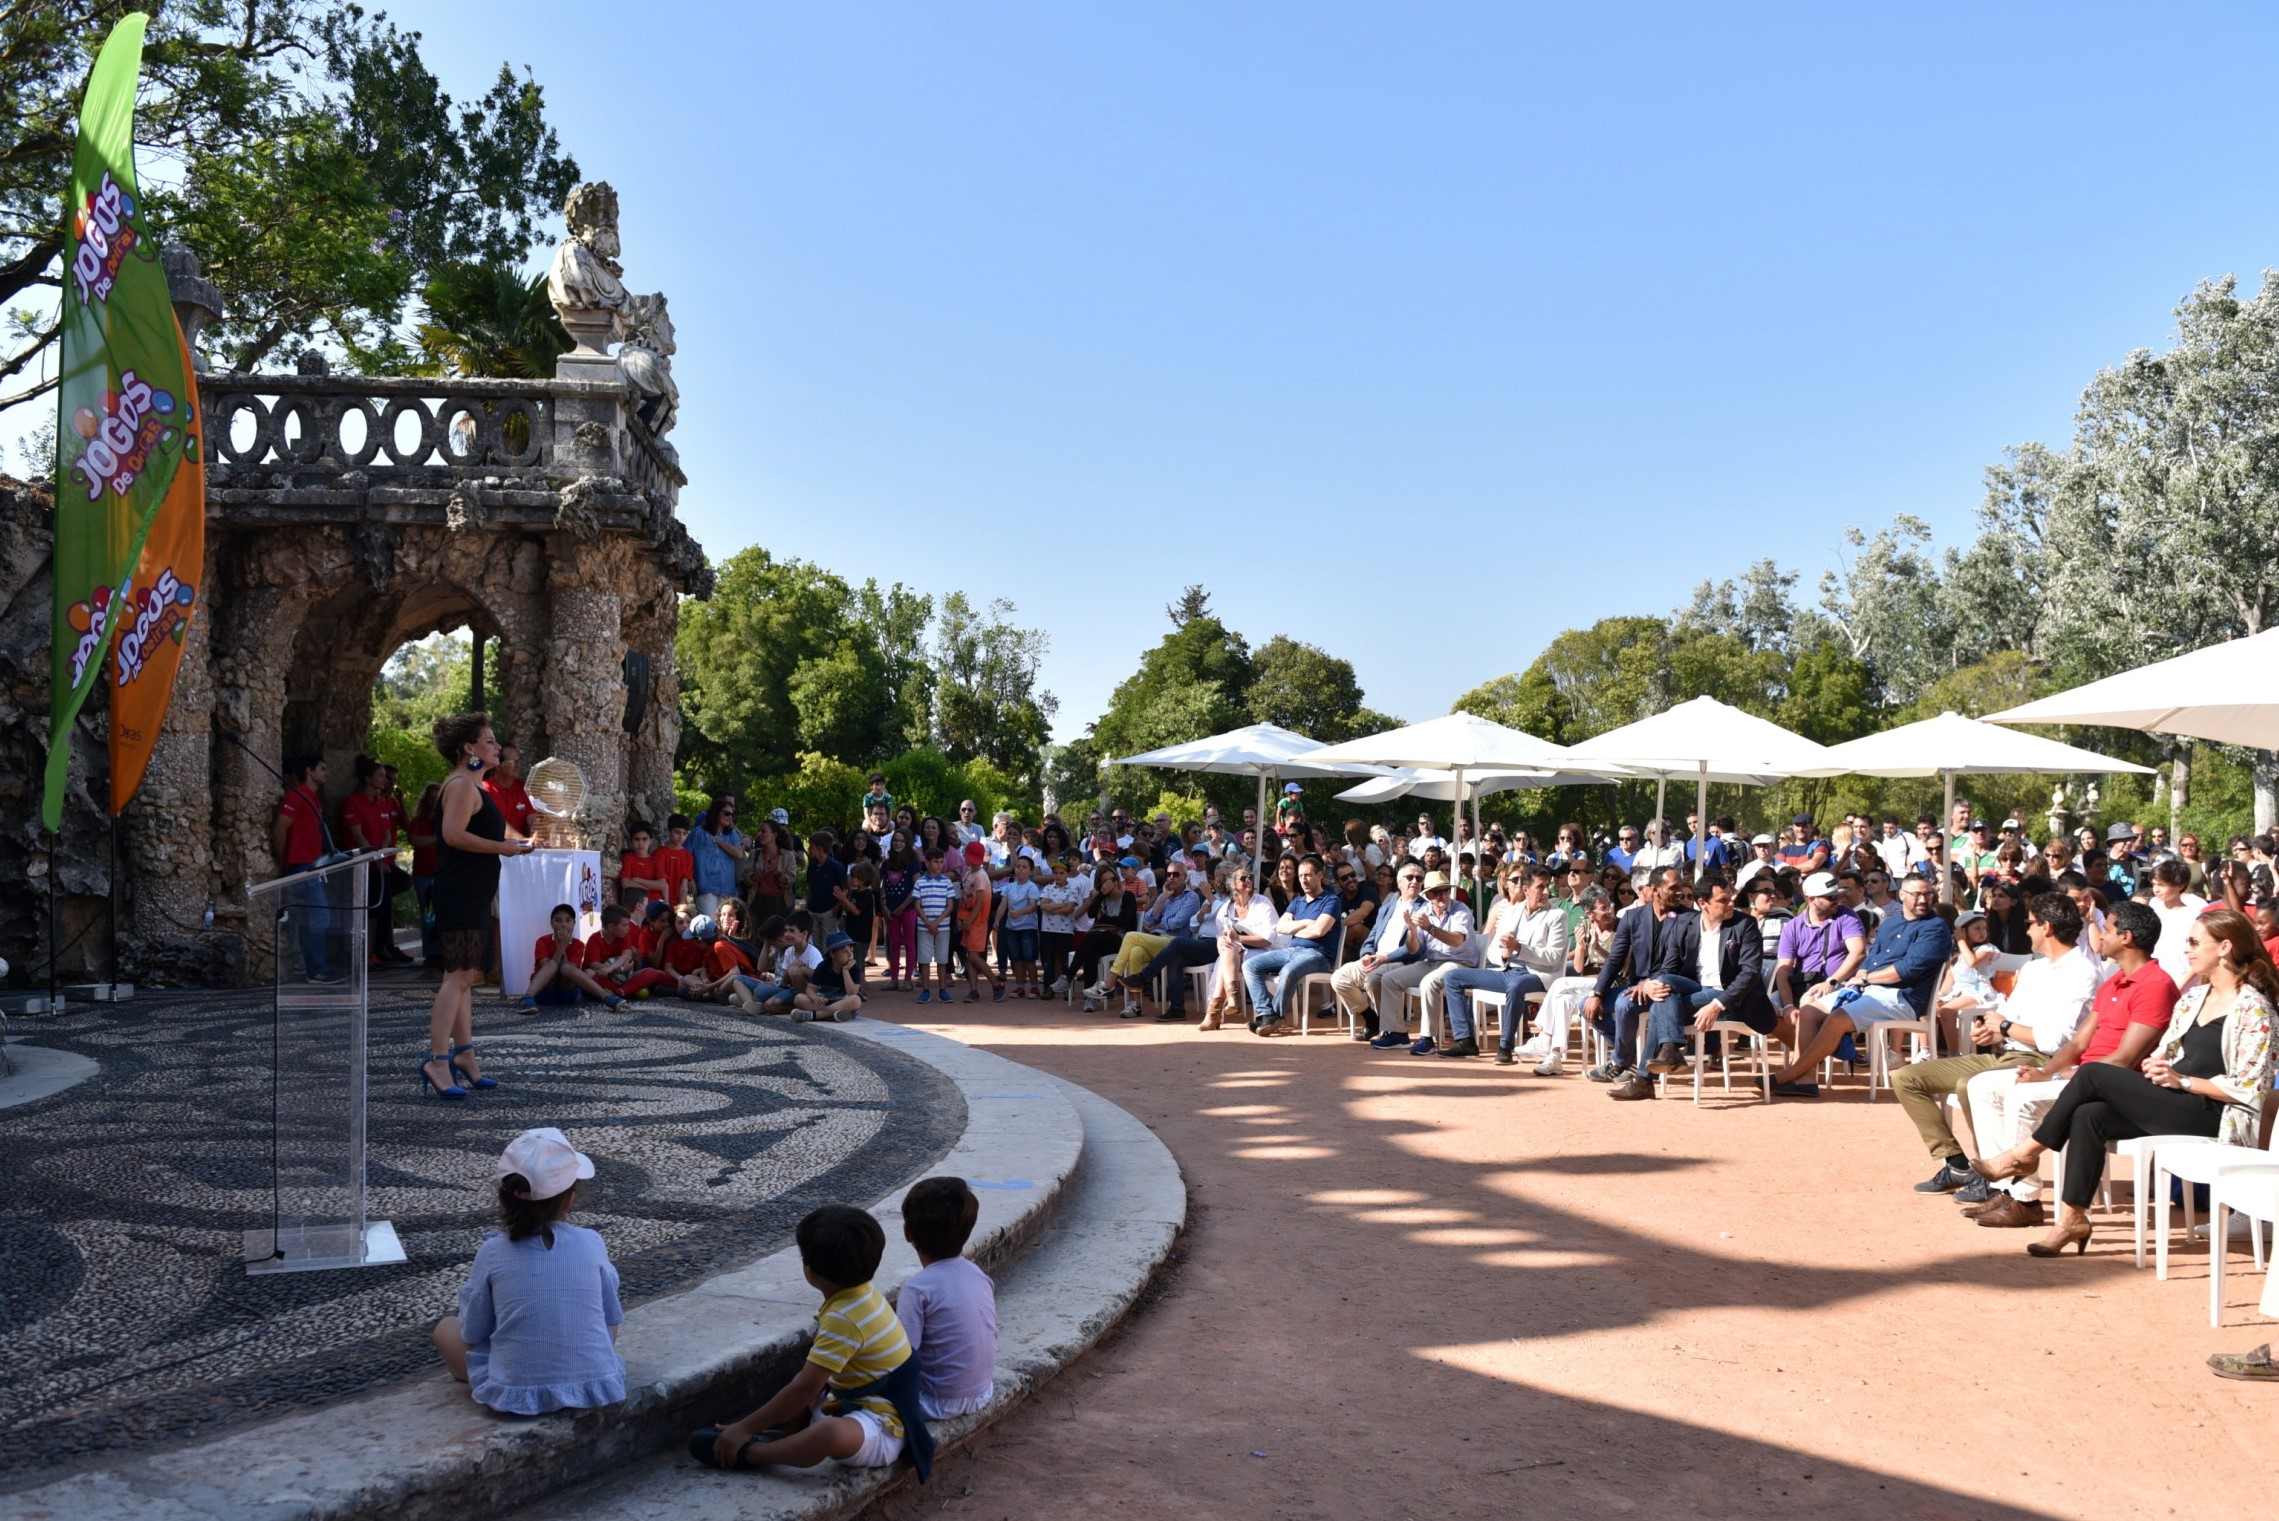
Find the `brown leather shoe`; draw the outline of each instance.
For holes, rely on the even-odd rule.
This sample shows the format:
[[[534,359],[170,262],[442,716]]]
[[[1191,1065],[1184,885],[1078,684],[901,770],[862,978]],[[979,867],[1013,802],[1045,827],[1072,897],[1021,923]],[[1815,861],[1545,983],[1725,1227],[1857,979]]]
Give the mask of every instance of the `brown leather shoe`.
[[[2023,1205],[2011,1195],[2003,1194],[1975,1214],[1976,1222],[1980,1227],[1999,1228],[2041,1228],[2047,1224],[2044,1206],[2039,1200]]]
[[[1633,1075],[1610,1089],[1610,1097],[1618,1101],[1652,1100],[1658,1096],[1656,1085],[1650,1078],[1640,1075]]]

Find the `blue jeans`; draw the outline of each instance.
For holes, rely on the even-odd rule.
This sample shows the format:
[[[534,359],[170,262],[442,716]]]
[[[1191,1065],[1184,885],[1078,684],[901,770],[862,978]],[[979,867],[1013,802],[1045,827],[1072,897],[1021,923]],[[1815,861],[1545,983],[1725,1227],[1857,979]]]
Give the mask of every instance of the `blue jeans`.
[[[1646,1025],[1646,1053],[1649,1057],[1665,1043],[1690,1046],[1687,1029],[1694,1013],[1722,995],[1720,989],[1703,987],[1695,980],[1671,974],[1661,974],[1659,979],[1670,987],[1671,995],[1650,1004]]]
[[[1611,1003],[1603,1004],[1599,1013],[1592,1021],[1594,1027],[1610,1041],[1612,1048],[1608,1063],[1619,1070],[1636,1065],[1640,1027],[1644,1020],[1645,1003],[1627,989],[1615,994]]]
[[[1328,973],[1331,969],[1323,952],[1310,946],[1294,945],[1249,955],[1244,962],[1243,975],[1253,1010],[1253,1023],[1259,1025],[1276,1023],[1283,1017],[1279,1001],[1281,987],[1315,973]],[[1269,982],[1278,972],[1281,979],[1270,990]]]
[[[1455,1040],[1473,1039],[1474,1024],[1469,995],[1473,990],[1490,990],[1503,992],[1505,1003],[1498,1047],[1507,1053],[1515,1047],[1524,994],[1544,992],[1546,986],[1537,975],[1519,966],[1499,969],[1464,968],[1447,973],[1442,984],[1447,1004],[1450,1033]]]
[[[297,879],[285,889],[285,904],[293,923],[301,953],[303,977],[314,977],[332,975],[326,948],[331,919],[325,880],[310,874]]]

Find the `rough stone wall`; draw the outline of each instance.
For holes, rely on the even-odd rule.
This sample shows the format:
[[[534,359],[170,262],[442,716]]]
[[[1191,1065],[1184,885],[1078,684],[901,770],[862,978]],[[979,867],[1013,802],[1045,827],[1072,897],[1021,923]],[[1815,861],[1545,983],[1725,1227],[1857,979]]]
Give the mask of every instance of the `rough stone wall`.
[[[669,812],[680,715],[672,654],[680,594],[711,591],[701,552],[672,514],[679,470],[626,416],[621,387],[602,383],[449,382],[444,402],[417,399],[426,382],[211,376],[201,386],[209,415],[253,417],[255,442],[221,447],[209,471],[206,580],[170,711],[142,791],[121,820],[121,971],[138,982],[233,982],[267,970],[264,916],[248,921],[245,887],[275,875],[269,842],[284,754],[313,746],[331,763],[330,800],[345,794],[369,727],[372,685],[396,648],[436,630],[467,626],[498,642],[487,682],[498,695],[505,733],[532,760],[563,754],[584,771],[592,842],[614,857],[628,811]],[[18,984],[46,978],[48,851],[37,813],[47,731],[52,503],[44,490],[0,478],[0,948]],[[103,973],[111,930],[103,692],[97,689],[74,733],[71,794],[56,855],[61,978],[78,981]],[[424,418],[428,441],[402,460],[350,442],[339,419],[384,403]],[[490,411],[466,448],[433,444],[480,408],[523,408],[532,430],[514,458]],[[652,688],[636,733],[625,733],[627,649],[648,655]],[[289,411],[315,430],[285,453],[277,420]],[[218,932],[201,928],[210,898]]]

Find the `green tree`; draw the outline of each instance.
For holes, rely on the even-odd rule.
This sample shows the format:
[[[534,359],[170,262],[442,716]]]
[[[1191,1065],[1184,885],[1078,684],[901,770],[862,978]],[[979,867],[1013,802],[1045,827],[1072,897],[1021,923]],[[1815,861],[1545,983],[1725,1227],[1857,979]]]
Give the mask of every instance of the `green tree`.
[[[405,368],[413,355],[400,330],[413,292],[452,259],[518,264],[578,173],[546,122],[539,86],[505,68],[473,104],[457,104],[420,60],[419,39],[343,0],[32,0],[0,8],[0,311],[0,409],[50,389],[64,209],[78,105],[95,49],[128,10],[152,11],[135,129],[145,165],[175,164],[179,173],[146,178],[144,204],[155,233],[195,248],[227,299],[227,319],[211,331],[230,368],[253,369],[272,356],[329,341],[369,368]]]
[[[1252,659],[1251,679],[1243,702],[1250,722],[1274,723],[1329,745],[1398,725],[1365,705],[1364,694],[1350,662],[1311,645],[1278,634],[1259,647]]]
[[[419,347],[428,362],[454,375],[513,378],[549,378],[555,374],[555,360],[575,346],[551,305],[544,273],[527,277],[510,265],[456,260],[439,268],[422,290],[423,319],[417,329]]]
[[[799,752],[824,741],[841,747],[834,757],[857,765],[874,759],[890,708],[874,665],[865,664],[849,614],[853,594],[842,579],[802,560],[777,560],[762,547],[743,550],[720,567],[712,599],[684,603],[676,646],[684,717],[683,761],[706,789],[740,788],[752,778],[792,772]],[[863,709],[866,679],[872,707]]]
[[[1955,640],[1944,618],[1939,561],[1929,552],[1930,528],[1918,517],[1901,514],[1871,537],[1856,526],[1845,530],[1846,551],[1837,568],[1822,575],[1821,614],[1839,631],[1852,657],[1864,663],[1872,674],[1879,702],[1894,705],[1908,704],[1942,669],[1952,669]]]
[[[1012,625],[1013,603],[995,599],[984,612],[975,610],[961,591],[945,597],[932,642],[934,660],[931,683],[936,743],[953,763],[982,757],[1027,786],[1037,782],[1057,700],[1038,684],[1039,669],[1048,641],[1042,632]]]

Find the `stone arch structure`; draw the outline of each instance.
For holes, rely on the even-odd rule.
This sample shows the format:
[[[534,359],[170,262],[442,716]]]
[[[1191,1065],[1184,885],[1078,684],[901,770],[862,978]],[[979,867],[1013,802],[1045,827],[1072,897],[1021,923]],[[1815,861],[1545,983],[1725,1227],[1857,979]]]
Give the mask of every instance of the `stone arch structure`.
[[[356,378],[325,374],[200,376],[210,450],[204,578],[170,712],[141,793],[122,818],[120,944],[130,976],[206,980],[263,967],[265,948],[245,916],[245,886],[274,874],[268,834],[280,787],[268,769],[304,747],[325,754],[339,795],[368,732],[373,683],[395,648],[432,631],[466,625],[498,643],[487,685],[499,694],[506,734],[533,760],[554,753],[580,765],[604,859],[613,859],[628,812],[668,813],[680,726],[673,646],[680,597],[710,595],[710,570],[674,511],[684,481],[673,449],[652,432],[661,353],[670,354],[670,328],[653,322],[633,338],[648,343],[635,380],[590,340],[547,381]],[[9,702],[18,732],[0,735],[0,879],[0,953],[21,968],[44,965],[46,876],[35,825],[45,714]],[[13,689],[43,688],[52,504],[41,491],[1,487],[0,657]],[[74,788],[57,863],[59,890],[83,920],[113,889],[102,867],[103,709],[93,702],[74,740]],[[194,341],[200,307],[177,280],[177,309]],[[207,901],[216,904],[219,935],[201,931]],[[628,665],[646,677],[629,710]],[[65,976],[91,970],[86,945]]]

